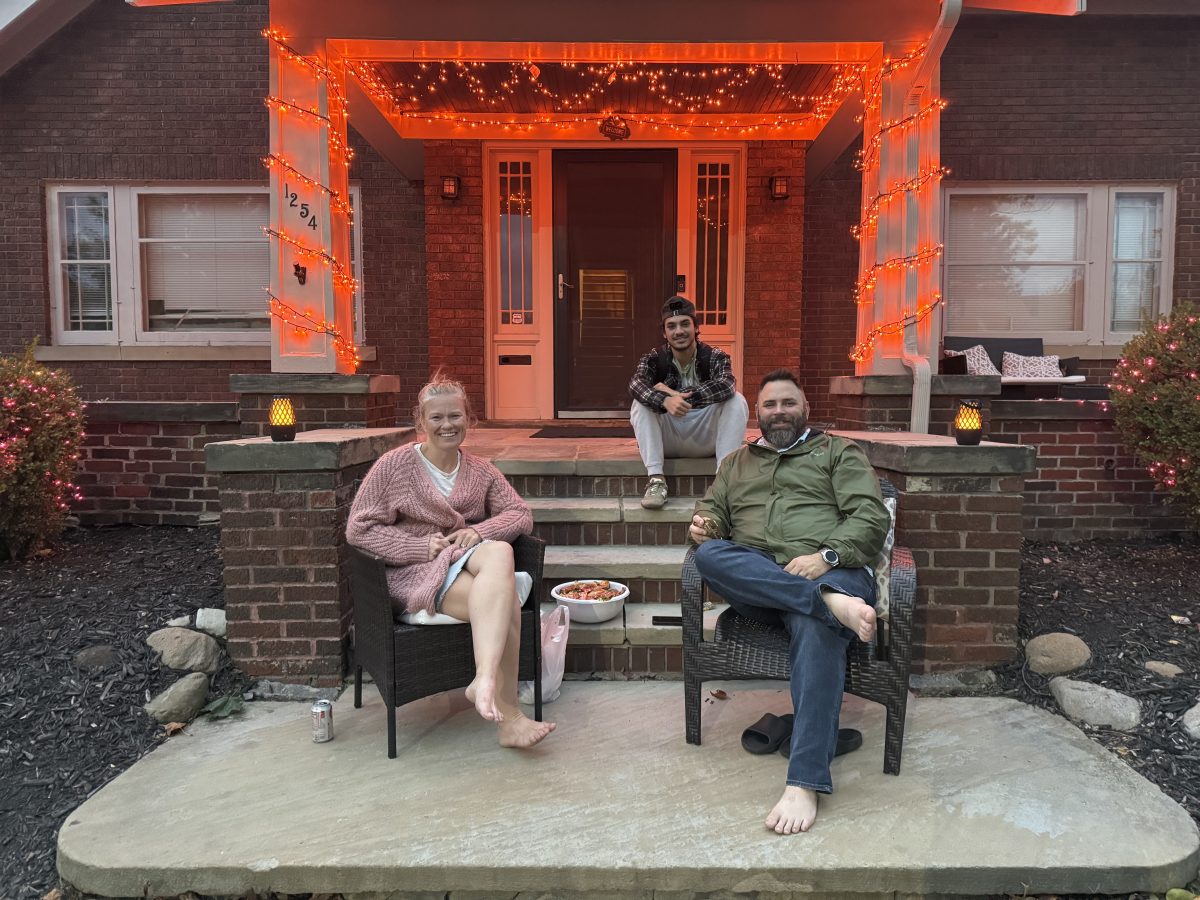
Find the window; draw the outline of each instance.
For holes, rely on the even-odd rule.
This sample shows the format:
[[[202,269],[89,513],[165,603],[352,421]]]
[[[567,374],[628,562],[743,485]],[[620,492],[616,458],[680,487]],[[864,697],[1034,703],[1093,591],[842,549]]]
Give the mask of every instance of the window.
[[[946,333],[964,335],[1025,335],[1042,337],[1049,344],[1120,345],[1170,306],[1170,249],[1173,245],[1174,193],[1165,186],[1012,186],[947,188],[946,195],[944,283]]]
[[[701,161],[696,164],[696,189],[697,203],[695,225],[695,261],[696,271],[694,297],[698,324],[724,326],[728,325],[729,307],[730,232],[732,180],[731,163]]]
[[[533,309],[533,293],[534,177],[532,161],[523,159],[500,159],[498,163],[498,205],[500,325],[534,326]]]
[[[267,187],[199,186],[158,187],[121,185],[86,187],[60,185],[50,188],[49,198],[55,343],[70,344],[209,344],[268,343],[270,324],[264,288],[270,281],[270,243],[262,228],[269,223],[269,195]],[[351,230],[351,262],[361,286],[357,233]],[[355,297],[355,322],[360,323],[361,296]],[[357,188],[352,188],[352,201],[358,206]]]

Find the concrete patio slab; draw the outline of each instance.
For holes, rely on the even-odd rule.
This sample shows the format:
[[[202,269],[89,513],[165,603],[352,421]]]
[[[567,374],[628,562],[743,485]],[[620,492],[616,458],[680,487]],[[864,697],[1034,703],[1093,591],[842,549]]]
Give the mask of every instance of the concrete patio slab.
[[[411,704],[399,710],[399,759],[386,758],[382,702],[374,695],[357,711],[347,696],[336,705],[334,742],[312,744],[306,705],[276,707],[175,737],[101,790],[67,818],[59,837],[59,872],[77,888],[102,896],[333,892],[420,896],[417,892],[554,891],[554,896],[628,898],[716,896],[723,891],[769,897],[909,893],[999,894],[1159,892],[1193,878],[1199,854],[1196,825],[1176,803],[1061,718],[1008,699],[916,699],[911,703],[902,775],[882,775],[882,710],[848,698],[841,720],[865,732],[864,748],[833,763],[837,793],[824,800],[817,825],[810,834],[780,837],[763,829],[762,818],[781,790],[785,762],[778,756],[750,757],[739,746],[740,731],[766,711],[783,712],[789,704],[782,684],[723,683],[730,699],[706,702],[703,747],[683,741],[683,707],[679,683],[568,683],[546,711],[559,730],[531,753],[498,749],[492,732],[457,691]]]

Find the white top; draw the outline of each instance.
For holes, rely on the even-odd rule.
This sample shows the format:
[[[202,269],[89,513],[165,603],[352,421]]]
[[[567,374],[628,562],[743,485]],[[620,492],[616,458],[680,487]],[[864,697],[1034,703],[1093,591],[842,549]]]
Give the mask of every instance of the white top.
[[[444,497],[448,497],[453,489],[461,466],[461,451],[457,454],[455,468],[447,474],[426,458],[422,451],[422,444],[419,443],[415,445],[417,452],[429,473],[435,485]]]

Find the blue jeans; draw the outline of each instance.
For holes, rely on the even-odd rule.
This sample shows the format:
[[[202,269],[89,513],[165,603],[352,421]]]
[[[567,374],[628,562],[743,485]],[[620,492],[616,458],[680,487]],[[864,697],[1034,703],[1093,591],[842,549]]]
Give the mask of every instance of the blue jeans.
[[[875,581],[869,570],[836,568],[815,580],[789,574],[768,553],[724,540],[709,540],[698,547],[695,557],[697,569],[707,583],[745,617],[765,624],[783,627],[788,631],[792,671],[790,686],[795,716],[786,784],[826,793],[832,792],[830,766],[835,753],[849,642],[858,638],[836,620],[821,597],[822,587],[875,603]]]

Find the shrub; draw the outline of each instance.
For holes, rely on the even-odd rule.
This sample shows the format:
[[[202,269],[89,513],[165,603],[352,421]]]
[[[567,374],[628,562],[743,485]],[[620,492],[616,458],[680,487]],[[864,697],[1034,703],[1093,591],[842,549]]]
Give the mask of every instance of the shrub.
[[[1180,503],[1185,512],[1196,521],[1200,521],[1200,344],[1200,309],[1183,304],[1127,344],[1112,376],[1111,387],[1117,427],[1130,448],[1147,467],[1152,478]]]
[[[23,557],[46,541],[61,535],[70,500],[81,499],[73,480],[83,439],[83,409],[71,379],[64,373],[41,366],[34,360],[32,344],[23,355],[0,357],[0,555],[12,559]]]

